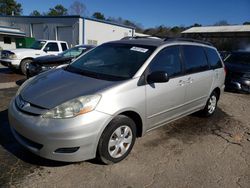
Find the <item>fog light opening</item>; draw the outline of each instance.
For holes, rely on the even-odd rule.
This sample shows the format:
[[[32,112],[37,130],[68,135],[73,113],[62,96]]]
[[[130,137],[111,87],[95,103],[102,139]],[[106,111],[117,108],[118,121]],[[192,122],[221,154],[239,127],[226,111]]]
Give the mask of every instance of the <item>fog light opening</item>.
[[[68,148],[59,148],[55,150],[55,153],[73,153],[77,151],[79,151],[77,150],[81,147],[70,147]]]

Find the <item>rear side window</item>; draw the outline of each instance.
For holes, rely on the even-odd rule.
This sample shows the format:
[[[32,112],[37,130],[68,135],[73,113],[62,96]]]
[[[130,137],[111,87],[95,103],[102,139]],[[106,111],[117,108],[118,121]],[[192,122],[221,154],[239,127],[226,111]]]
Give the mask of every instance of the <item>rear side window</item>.
[[[208,66],[207,60],[204,49],[202,47],[196,46],[183,45],[182,48],[184,61],[185,63],[185,67],[186,73],[193,73],[208,70],[209,67]]]
[[[45,48],[47,51],[59,51],[59,49],[57,43],[51,42],[47,44]]]
[[[67,46],[66,43],[61,43],[61,45],[62,51],[63,51],[67,50]]]
[[[220,59],[217,53],[214,49],[209,48],[205,48],[207,54],[208,60],[209,63],[212,69],[221,68],[222,68],[222,64]]]
[[[179,46],[174,46],[172,47],[168,47],[159,52],[156,56],[152,61],[150,65],[150,72],[161,71],[165,71],[168,75],[169,77],[173,77],[181,74],[182,69],[181,66],[179,51]]]

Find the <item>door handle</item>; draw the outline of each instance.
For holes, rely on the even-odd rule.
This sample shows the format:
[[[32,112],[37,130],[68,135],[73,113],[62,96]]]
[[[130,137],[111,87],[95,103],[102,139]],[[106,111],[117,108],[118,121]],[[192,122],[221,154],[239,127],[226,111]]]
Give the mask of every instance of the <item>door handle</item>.
[[[193,80],[190,76],[186,82],[188,84],[194,83],[193,82]]]
[[[178,85],[180,86],[184,86],[186,82],[182,80],[179,80]]]

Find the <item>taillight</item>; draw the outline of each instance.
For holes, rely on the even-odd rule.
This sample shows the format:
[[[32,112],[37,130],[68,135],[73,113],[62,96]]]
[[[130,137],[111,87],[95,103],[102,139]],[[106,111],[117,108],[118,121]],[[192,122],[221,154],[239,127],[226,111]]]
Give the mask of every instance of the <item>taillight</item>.
[[[224,70],[226,76],[227,74],[227,70],[225,66],[224,65]]]

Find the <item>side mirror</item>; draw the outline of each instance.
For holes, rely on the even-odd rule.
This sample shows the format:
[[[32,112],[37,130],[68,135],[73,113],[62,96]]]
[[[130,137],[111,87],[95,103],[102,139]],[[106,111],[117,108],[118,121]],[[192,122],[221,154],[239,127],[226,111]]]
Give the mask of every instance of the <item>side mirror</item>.
[[[166,72],[162,71],[155,71],[157,72],[152,72],[151,74],[147,76],[147,82],[150,83],[161,83],[168,82],[169,80],[168,74]]]
[[[47,53],[49,51],[49,47],[45,47],[43,51]]]

